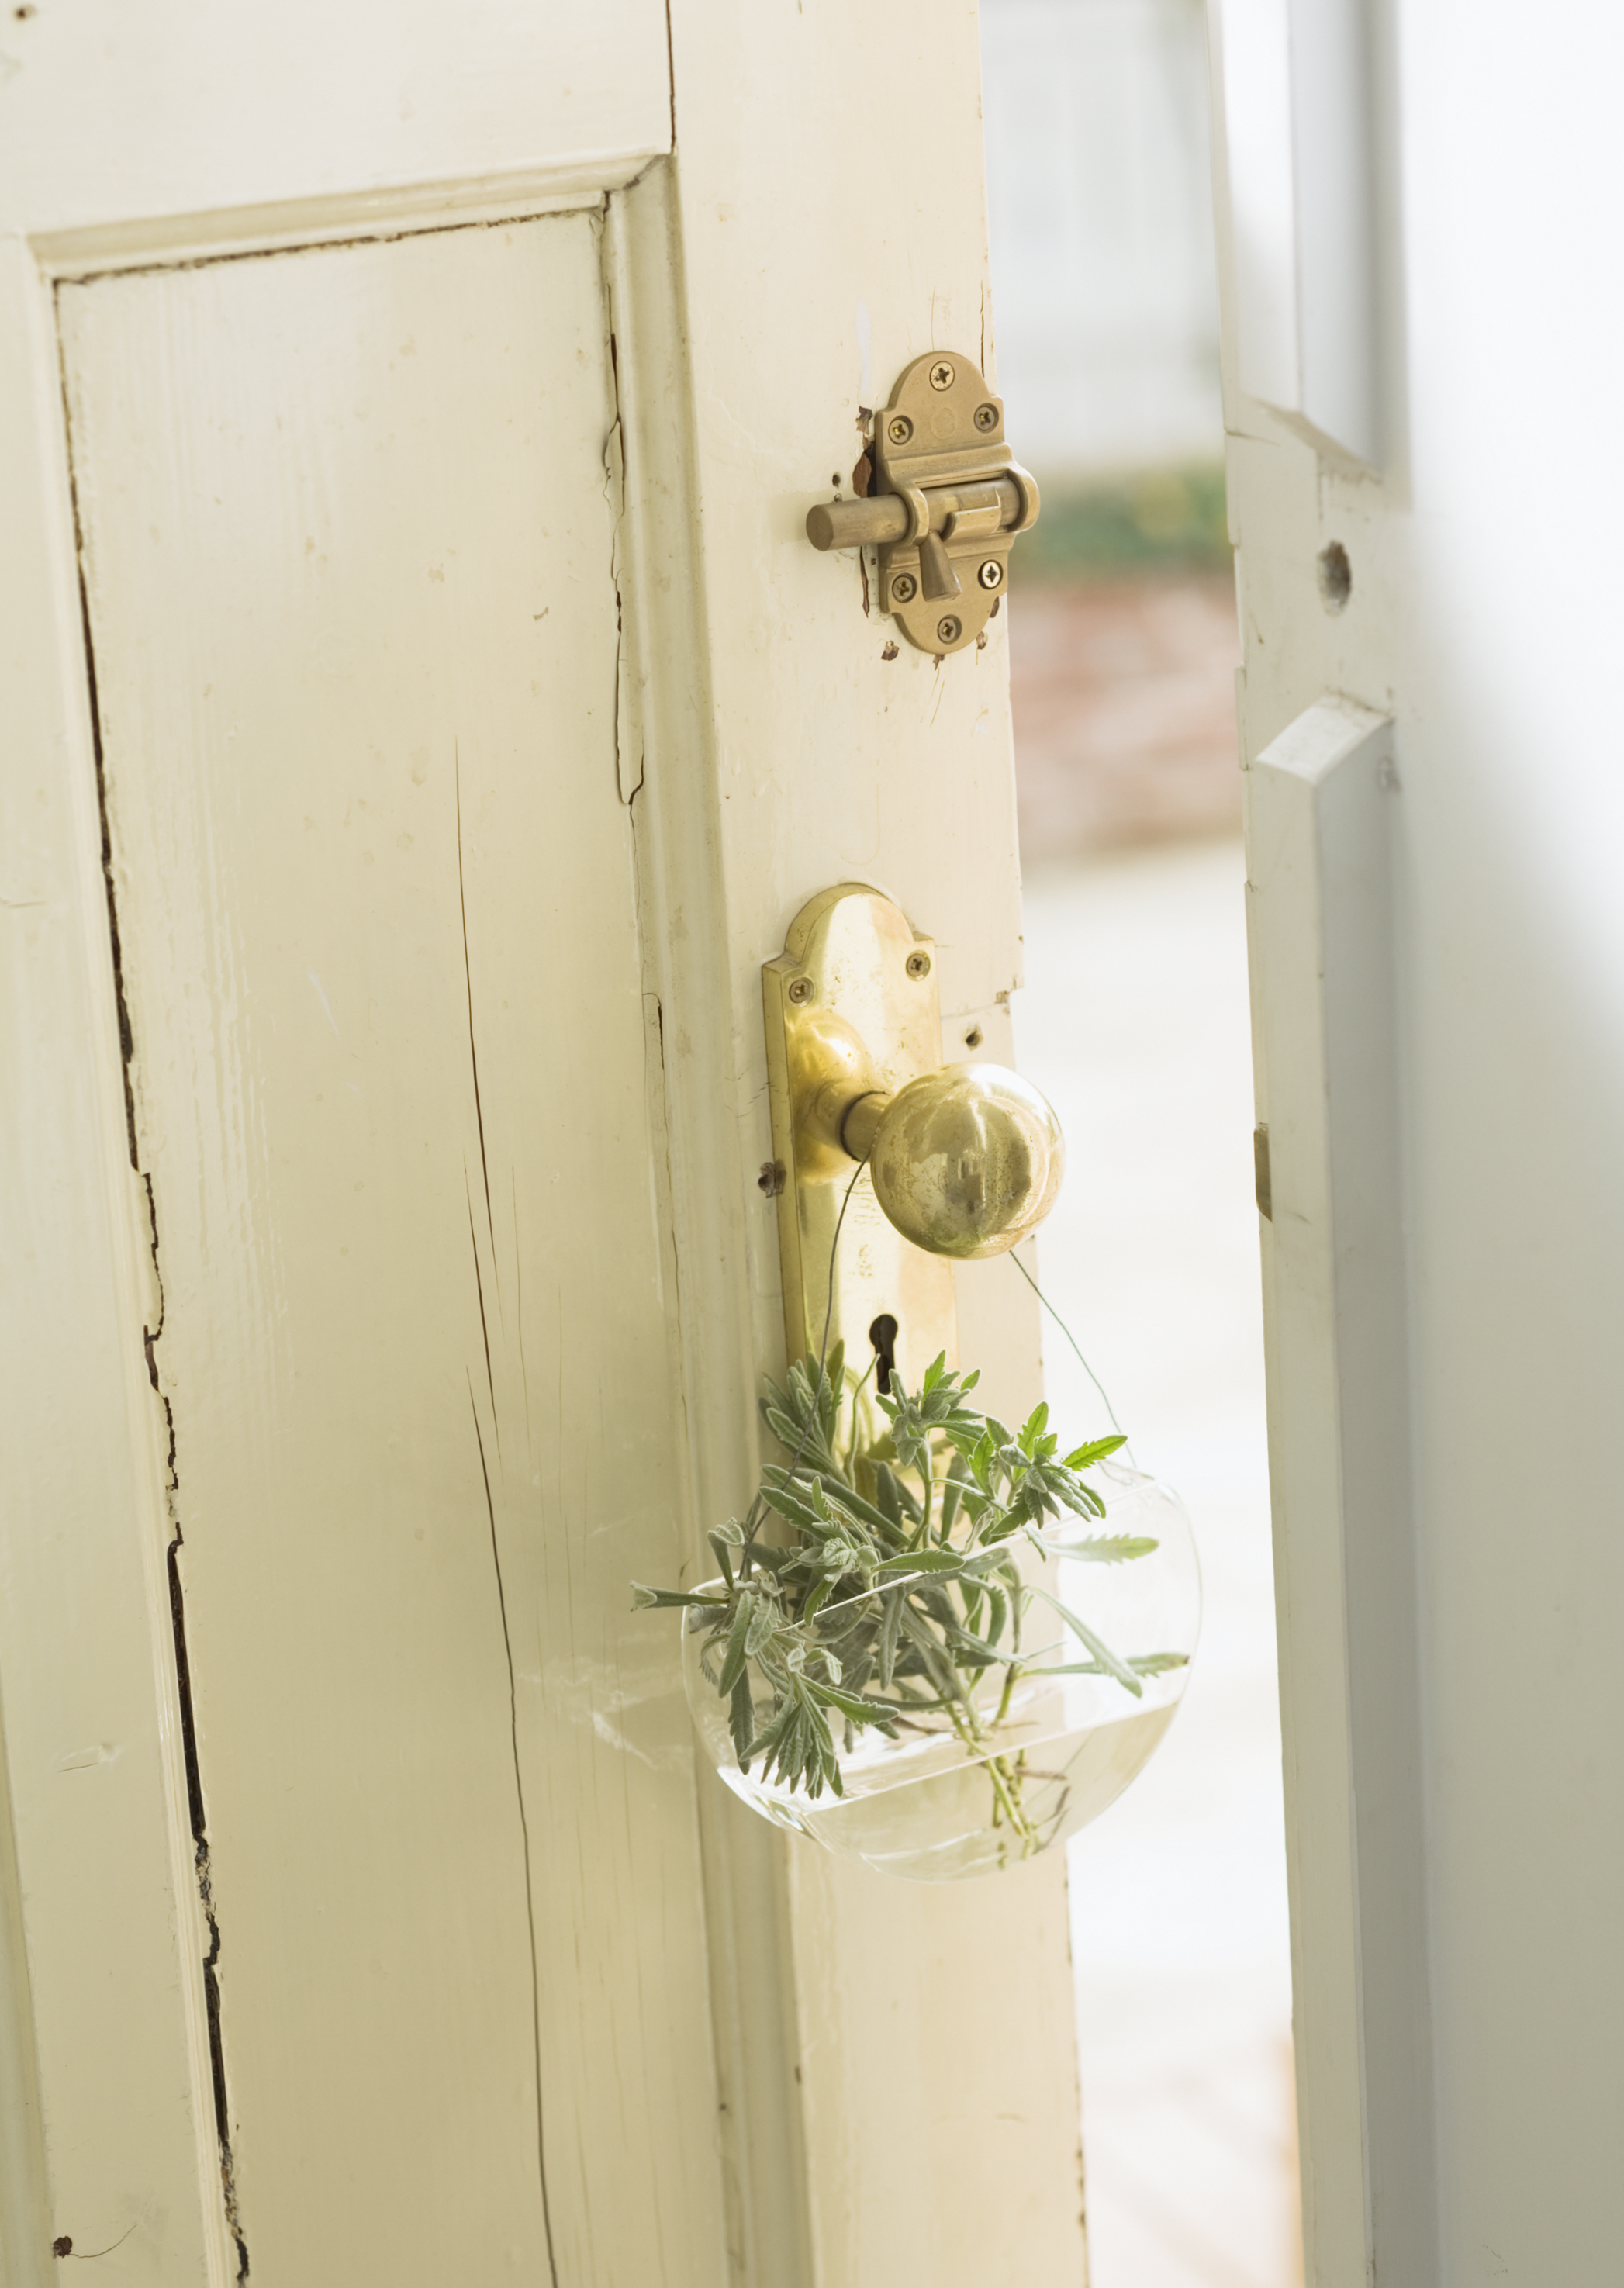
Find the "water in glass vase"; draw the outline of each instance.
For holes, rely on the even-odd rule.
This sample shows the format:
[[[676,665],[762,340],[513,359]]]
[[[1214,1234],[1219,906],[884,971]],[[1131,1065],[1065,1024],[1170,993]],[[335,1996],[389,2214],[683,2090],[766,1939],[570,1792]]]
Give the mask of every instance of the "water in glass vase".
[[[1175,1706],[1168,1704],[1017,1745],[1026,1727],[999,1728],[1015,1735],[997,1757],[971,1762],[955,1744],[952,1763],[894,1782],[878,1794],[850,1789],[846,1796],[798,1807],[798,1824],[829,1847],[883,1871],[916,1880],[944,1881],[1005,1869],[1067,1839],[1110,1806],[1148,1760],[1172,1720]]]

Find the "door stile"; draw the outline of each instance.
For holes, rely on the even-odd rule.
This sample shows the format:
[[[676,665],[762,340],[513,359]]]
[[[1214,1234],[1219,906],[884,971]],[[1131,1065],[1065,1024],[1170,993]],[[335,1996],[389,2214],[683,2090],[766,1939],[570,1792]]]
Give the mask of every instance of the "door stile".
[[[683,256],[673,161],[656,161],[634,185],[608,197],[604,253],[615,377],[622,506],[617,560],[623,619],[619,729],[622,794],[631,813],[638,862],[642,949],[666,1151],[662,1172],[674,1265],[679,1383],[683,1396],[685,1580],[704,1579],[713,1569],[704,1529],[740,1508],[755,1480],[759,1449],[754,1397],[759,1372],[748,1236],[734,1170],[754,1145],[757,1120],[741,1079],[750,1071],[750,1045],[741,1037],[717,820],[718,760],[700,538],[701,496],[681,284]],[[810,2226],[794,1982],[788,1839],[749,1815],[701,1770],[697,1791],[732,2277],[751,2288],[812,2288]]]
[[[1230,519],[1246,662],[1236,680],[1245,806],[1256,1118],[1264,1130],[1261,1235],[1305,2266],[1318,2288],[1434,2281],[1439,2270],[1434,2016],[1443,1968],[1430,1936],[1436,1839],[1428,1804],[1424,1511],[1416,1507],[1426,1426],[1417,1413],[1412,996],[1406,889],[1425,813],[1425,717],[1406,700],[1402,672],[1418,622],[1399,395],[1389,391],[1380,470],[1352,455],[1377,453],[1378,351],[1361,264],[1337,259],[1321,234],[1324,193],[1342,179],[1345,226],[1366,227],[1363,139],[1380,122],[1358,117],[1359,74],[1292,75],[1338,23],[1304,12],[1307,44],[1285,71],[1284,20],[1216,4],[1211,11],[1214,143]],[[1303,369],[1290,345],[1292,314],[1311,349],[1340,309],[1346,352],[1341,377]],[[1275,241],[1256,232],[1260,163],[1285,166]],[[1353,103],[1351,140],[1318,132],[1320,102]]]
[[[27,1945],[4,1741],[0,1736],[0,2278],[11,2288],[44,2288],[45,2252],[51,2239],[38,2058],[31,2012]]]
[[[13,1021],[0,1162],[12,1238],[4,1324],[12,1486],[0,1513],[0,1667],[21,1946],[9,2006],[27,2022],[37,2062],[38,2137],[7,2139],[5,2163],[38,2167],[40,2182],[0,2188],[8,2217],[45,2215],[54,2237],[102,2247],[143,2220],[124,2188],[138,2187],[166,2238],[164,2278],[223,2284],[236,2274],[223,2206],[202,1966],[208,1947],[190,1833],[182,1717],[167,1573],[166,1434],[145,1362],[146,1338],[159,1323],[146,1191],[131,1158],[78,568],[64,539],[75,528],[51,281],[21,239],[0,250],[9,315],[0,330],[0,440],[13,518],[4,560],[8,740],[0,772]],[[19,2259],[19,2280],[32,2280],[37,2254]],[[119,1995],[111,2022],[93,1997]]]
[[[737,1511],[752,1488],[757,1377],[783,1362],[774,1204],[757,1181],[770,1157],[758,974],[805,897],[840,879],[871,878],[941,945],[946,1019],[995,1009],[1001,1032],[1019,973],[1018,891],[1003,617],[983,650],[940,664],[920,654],[887,657],[888,622],[864,609],[860,565],[813,554],[802,530],[805,509],[862,449],[861,405],[914,355],[962,340],[991,370],[980,164],[931,174],[896,129],[886,75],[852,70],[873,44],[873,21],[855,6],[769,19],[725,0],[685,0],[672,13],[677,143],[669,185],[678,253],[670,261],[692,428],[684,444],[696,647],[657,655],[693,743],[682,778],[658,784],[665,759],[651,735],[638,794],[662,891],[646,907],[651,957],[670,963],[665,1029],[677,1243],[707,1340],[685,1338],[701,1526]],[[1062,1864],[1043,1862],[998,1885],[907,1887],[795,1848],[787,1855],[785,1927],[766,1935],[759,1991],[771,1990],[774,1956],[794,2002],[793,2101],[770,2117],[778,2151],[798,2133],[808,2205],[805,2265],[819,2288],[957,2288],[1004,2266],[1013,2205],[1032,2268],[1058,2281],[1081,2278],[1077,2080]],[[919,60],[919,99],[947,137],[979,137],[975,11],[920,4],[887,20],[886,46]],[[1036,1312],[1010,1267],[991,1266],[1017,1296],[982,1309],[989,1283],[964,1283],[1005,1354],[986,1360],[1029,1404],[1036,1394]],[[703,929],[678,941],[690,863],[703,869]],[[833,118],[860,167],[831,165],[826,130]],[[737,91],[795,87],[793,106],[766,107]],[[738,1976],[720,1933],[711,1949],[721,1979]],[[695,933],[723,949],[701,965],[688,949]],[[782,2250],[780,2222],[764,2194],[760,2211]]]

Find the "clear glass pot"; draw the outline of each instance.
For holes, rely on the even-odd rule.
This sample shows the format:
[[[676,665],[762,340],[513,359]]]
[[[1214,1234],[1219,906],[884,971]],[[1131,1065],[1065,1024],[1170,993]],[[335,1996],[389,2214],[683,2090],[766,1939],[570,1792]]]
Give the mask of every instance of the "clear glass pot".
[[[1105,1521],[1069,1518],[1040,1532],[1042,1553],[1022,1534],[1003,1546],[1018,1578],[1019,1627],[1019,1659],[956,1670],[954,1693],[938,1691],[936,1706],[911,1705],[887,1728],[832,1720],[841,1791],[812,1794],[767,1776],[759,1759],[742,1770],[729,1725],[729,1703],[717,1689],[717,1649],[711,1613],[695,1607],[684,1617],[685,1685],[701,1742],[723,1780],[757,1812],[879,1871],[915,1880],[945,1881],[999,1871],[1061,1844],[1104,1811],[1137,1776],[1166,1734],[1184,1688],[1200,1628],[1200,1573],[1187,1515],[1175,1493],[1152,1478],[1107,1461],[1089,1476],[1106,1505]],[[773,1712],[773,1688],[750,1662],[751,1703],[759,1736]],[[1102,1537],[1130,1537],[1154,1544],[1145,1553],[1112,1563],[1097,1557]],[[973,1584],[946,1588],[959,1619],[978,1620]],[[832,1625],[838,1625],[839,1607],[824,1608]],[[1013,1654],[1012,1627],[999,1648]]]

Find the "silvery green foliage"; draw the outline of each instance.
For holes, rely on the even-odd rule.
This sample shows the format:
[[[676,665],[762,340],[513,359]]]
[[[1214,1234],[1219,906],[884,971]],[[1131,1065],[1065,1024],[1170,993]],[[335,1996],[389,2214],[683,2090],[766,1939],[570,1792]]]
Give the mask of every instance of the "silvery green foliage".
[[[1184,1663],[1170,1653],[1123,1661],[1081,1618],[1019,1574],[1010,1545],[1023,1535],[1048,1559],[1040,1528],[1062,1513],[1103,1520],[1106,1505],[1086,1474],[1125,1442],[1117,1435],[1084,1444],[1061,1458],[1041,1404],[1017,1434],[966,1402],[979,1377],[949,1372],[939,1355],[912,1394],[893,1377],[890,1393],[873,1396],[889,1431],[864,1443],[838,1344],[826,1364],[797,1362],[762,1402],[763,1420],[791,1460],[768,1467],[745,1523],[732,1521],[709,1534],[725,1591],[685,1593],[633,1586],[638,1606],[683,1607],[705,1637],[701,1669],[728,1704],[738,1762],[815,1797],[843,1791],[833,1728],[877,1727],[889,1734],[926,1712],[950,1724],[969,1747],[985,1754],[990,1728],[976,1688],[991,1669],[1004,1671],[995,1728],[1023,1672],[1105,1674],[1137,1698],[1145,1675]],[[1022,1656],[1023,1624],[1035,1600],[1054,1608],[1084,1657],[1056,1664],[1052,1644],[1029,1660]],[[1111,1564],[1145,1556],[1158,1545],[1150,1538],[1098,1534],[1066,1538],[1066,1556]],[[1012,1823],[1021,1828],[1016,1775],[994,1758],[994,1784]],[[772,1696],[764,1720],[751,1668]]]

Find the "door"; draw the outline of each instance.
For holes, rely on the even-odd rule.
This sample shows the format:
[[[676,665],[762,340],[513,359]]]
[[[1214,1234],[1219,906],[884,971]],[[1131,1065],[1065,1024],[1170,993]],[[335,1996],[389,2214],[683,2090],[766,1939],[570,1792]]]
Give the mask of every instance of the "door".
[[[815,555],[802,518],[858,458],[869,411],[914,356],[957,345],[990,364],[973,10],[908,5],[882,28],[930,123],[930,161],[898,128],[871,14],[626,0],[583,12],[301,6],[251,20],[172,0],[135,30],[104,0],[8,24],[3,424],[6,468],[7,1375],[0,1700],[4,1728],[3,2277],[33,2288],[70,2256],[150,2283],[738,2282],[845,2288],[1083,2274],[1063,1879],[1046,1861],[1002,1883],[912,1889],[784,1844],[695,1767],[670,1636],[630,1606],[630,1579],[672,1576],[753,1485],[755,1389],[782,1347],[757,973],[802,902],[833,881],[874,880],[939,944],[946,1045],[976,1029],[1004,1053],[1020,946],[1003,639],[943,661],[892,642],[854,558]],[[1014,1406],[1036,1379],[1026,1291],[997,1263],[960,1272],[963,1342]]]
[[[1585,288],[1620,263],[1620,164],[1609,106],[1623,60],[1617,12],[1558,8],[1531,39],[1509,9],[1459,18],[1428,5],[1295,7],[1222,0],[1218,42],[1231,507],[1240,563],[1257,1103],[1271,1188],[1264,1251],[1308,2276],[1319,2288],[1580,2281],[1615,2268],[1614,2158],[1624,2126],[1618,1907],[1624,1861],[1616,1618],[1624,1588],[1617,1521],[1620,1156],[1617,555],[1596,486],[1614,459],[1620,364],[1614,302]]]

